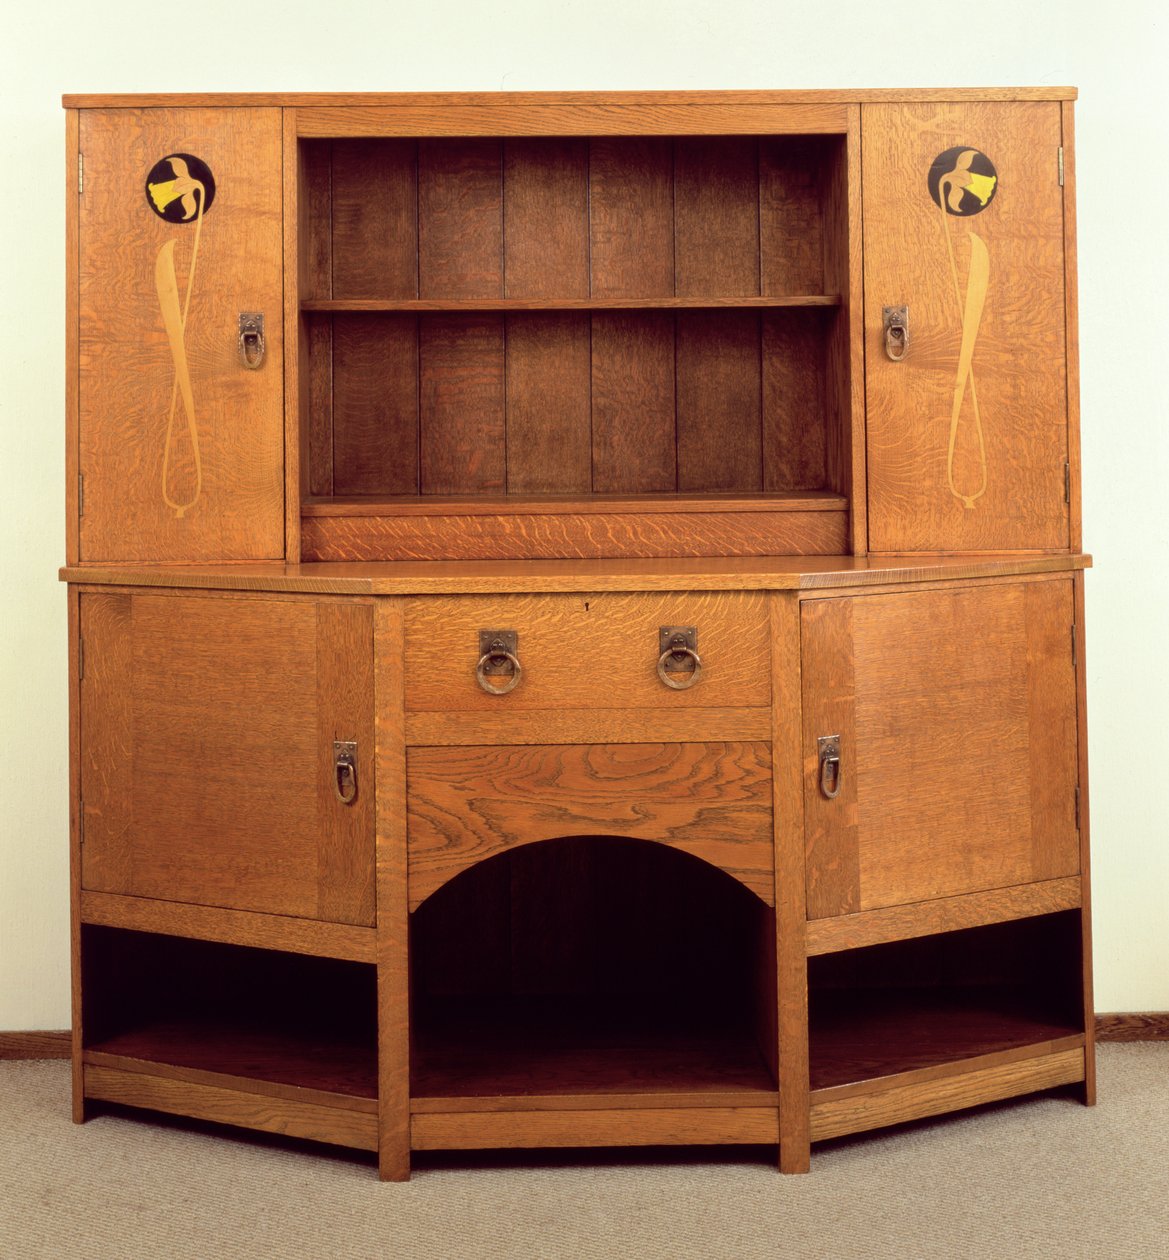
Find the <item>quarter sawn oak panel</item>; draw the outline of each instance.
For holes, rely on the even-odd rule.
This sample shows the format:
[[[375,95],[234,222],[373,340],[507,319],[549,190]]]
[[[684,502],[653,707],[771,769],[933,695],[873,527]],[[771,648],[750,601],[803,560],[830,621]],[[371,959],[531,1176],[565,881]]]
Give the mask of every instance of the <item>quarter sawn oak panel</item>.
[[[770,757],[768,744],[643,744],[417,749],[409,751],[407,765],[410,903],[413,908],[458,872],[517,845],[575,835],[618,835],[661,842],[700,857],[737,878],[770,905],[774,899]]]

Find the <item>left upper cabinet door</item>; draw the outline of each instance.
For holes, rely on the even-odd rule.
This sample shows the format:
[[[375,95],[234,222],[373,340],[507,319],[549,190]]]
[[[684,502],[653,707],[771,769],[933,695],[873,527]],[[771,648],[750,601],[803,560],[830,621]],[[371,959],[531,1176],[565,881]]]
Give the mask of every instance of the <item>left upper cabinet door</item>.
[[[82,886],[87,890],[370,926],[374,918],[374,840],[372,607],[346,600],[161,593],[84,592],[79,601],[85,665],[80,686],[82,853]],[[355,774],[337,773],[335,741],[355,744]]]
[[[281,116],[278,108],[84,109],[78,131],[85,172],[78,219],[80,559],[85,562],[189,562],[273,559],[284,557]],[[240,348],[240,315],[262,315],[266,345],[259,366],[245,366]],[[253,364],[259,349],[253,338],[245,347]]]

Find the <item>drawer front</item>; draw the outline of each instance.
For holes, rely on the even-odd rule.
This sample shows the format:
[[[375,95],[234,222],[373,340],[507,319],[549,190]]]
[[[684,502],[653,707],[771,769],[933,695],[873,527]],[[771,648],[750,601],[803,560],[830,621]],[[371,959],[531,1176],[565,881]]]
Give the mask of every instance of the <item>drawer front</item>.
[[[771,757],[768,743],[725,743],[582,745],[541,745],[521,747],[420,748],[409,751],[407,765],[409,895],[412,909],[461,870],[527,842],[581,835],[612,835],[660,842],[698,857],[734,876],[769,904],[774,904]]]
[[[405,700],[407,712],[472,711],[479,714],[536,710],[767,707],[771,697],[767,595],[757,592],[720,593],[473,596],[413,600],[407,614]],[[520,683],[505,694],[487,694],[476,678],[480,630],[511,630],[517,634],[516,654],[523,668]],[[659,631],[662,626],[695,626],[702,675],[687,689],[673,690],[658,677]]]

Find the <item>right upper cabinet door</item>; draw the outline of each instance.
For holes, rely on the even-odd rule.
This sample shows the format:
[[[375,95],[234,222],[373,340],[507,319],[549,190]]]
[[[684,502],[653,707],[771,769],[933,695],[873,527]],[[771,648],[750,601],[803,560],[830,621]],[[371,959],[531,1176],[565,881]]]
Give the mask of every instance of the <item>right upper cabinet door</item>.
[[[1076,684],[1072,658],[1073,582],[1064,577],[975,587],[806,600],[802,608],[802,671],[808,914],[812,919],[1074,876],[1080,867],[1076,804],[1078,770]],[[820,740],[837,736],[841,765],[821,767]]]
[[[873,553],[1065,549],[1070,545],[1065,465],[1068,460],[1063,192],[1060,182],[1061,110],[1059,102],[872,104],[862,110],[869,548]],[[896,361],[887,348],[885,308],[906,308],[908,339]],[[894,332],[892,352],[902,348]]]

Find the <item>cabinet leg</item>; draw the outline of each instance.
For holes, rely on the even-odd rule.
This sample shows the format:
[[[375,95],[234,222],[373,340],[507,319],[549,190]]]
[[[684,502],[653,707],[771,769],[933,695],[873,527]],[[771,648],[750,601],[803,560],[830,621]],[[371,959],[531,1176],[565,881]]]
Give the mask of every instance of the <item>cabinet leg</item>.
[[[409,1181],[411,1175],[410,1152],[408,1144],[394,1141],[390,1143],[383,1142],[379,1151],[379,1177],[380,1181],[397,1182]]]
[[[782,1174],[796,1174],[810,1172],[810,1145],[806,1142],[801,1143],[797,1141],[790,1140],[780,1144],[779,1153],[779,1169]]]

